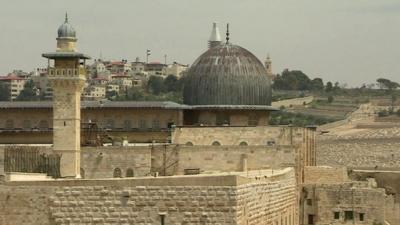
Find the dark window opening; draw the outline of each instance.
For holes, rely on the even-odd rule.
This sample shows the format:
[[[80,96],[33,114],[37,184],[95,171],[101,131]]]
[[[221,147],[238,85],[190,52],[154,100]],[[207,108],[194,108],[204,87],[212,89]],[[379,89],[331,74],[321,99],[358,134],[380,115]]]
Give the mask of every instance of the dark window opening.
[[[354,216],[353,211],[345,211],[345,220],[353,220],[354,218]]]
[[[335,220],[340,219],[340,213],[338,212],[334,212],[334,219],[337,219]]]
[[[359,215],[359,219],[360,221],[364,221],[364,213],[360,213]]]
[[[308,225],[314,225],[314,215],[310,214],[308,216]]]
[[[220,112],[222,113],[217,113],[216,118],[216,125],[220,126],[223,125],[230,125],[230,116],[228,114],[224,113]]]
[[[306,202],[307,205],[311,206],[312,204],[312,199],[307,199]]]
[[[116,178],[121,178],[122,177],[122,173],[121,169],[117,168],[115,168],[113,173],[113,177]]]
[[[130,168],[128,168],[126,172],[126,177],[134,177],[134,173],[132,169]]]
[[[215,141],[211,144],[214,146],[220,146],[221,145],[220,142],[216,141]]]

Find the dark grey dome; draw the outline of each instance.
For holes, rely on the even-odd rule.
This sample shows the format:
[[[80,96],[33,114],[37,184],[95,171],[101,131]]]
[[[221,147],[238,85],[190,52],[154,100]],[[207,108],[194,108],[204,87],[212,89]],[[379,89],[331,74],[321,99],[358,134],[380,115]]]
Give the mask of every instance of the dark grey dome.
[[[190,105],[264,105],[269,106],[271,103],[271,85],[264,66],[251,52],[239,46],[228,43],[211,48],[200,56],[191,66],[185,79],[184,92],[184,103]]]
[[[74,38],[76,37],[76,33],[74,28],[69,24],[67,14],[65,20],[65,21],[58,29],[58,38]]]

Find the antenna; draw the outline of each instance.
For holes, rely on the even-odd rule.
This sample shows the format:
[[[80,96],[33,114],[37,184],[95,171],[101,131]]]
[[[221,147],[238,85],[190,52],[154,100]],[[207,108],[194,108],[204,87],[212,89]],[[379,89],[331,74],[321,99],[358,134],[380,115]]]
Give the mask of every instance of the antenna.
[[[229,35],[230,35],[229,30],[229,23],[227,23],[226,32],[226,43],[229,43],[229,38],[230,40]]]

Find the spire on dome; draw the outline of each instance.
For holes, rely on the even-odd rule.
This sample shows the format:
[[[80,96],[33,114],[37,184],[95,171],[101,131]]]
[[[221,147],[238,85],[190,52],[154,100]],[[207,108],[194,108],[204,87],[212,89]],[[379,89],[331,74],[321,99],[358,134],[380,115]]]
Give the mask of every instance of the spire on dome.
[[[227,23],[226,34],[226,42],[228,45],[229,42],[229,38],[230,40],[229,35],[230,35],[229,30],[229,23]]]
[[[217,22],[216,24],[214,21],[212,30],[211,35],[208,42],[208,47],[211,48],[216,46],[220,44],[221,42],[221,38],[219,30],[217,26]]]
[[[68,15],[66,11],[65,18],[65,23],[68,23]]]

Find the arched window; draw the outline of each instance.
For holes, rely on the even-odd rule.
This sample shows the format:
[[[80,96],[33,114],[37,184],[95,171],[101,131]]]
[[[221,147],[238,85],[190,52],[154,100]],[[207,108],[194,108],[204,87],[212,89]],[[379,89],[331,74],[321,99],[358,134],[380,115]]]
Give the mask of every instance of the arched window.
[[[49,128],[49,126],[48,121],[46,120],[41,120],[39,123],[39,129],[44,129],[42,130],[47,129]]]
[[[80,174],[82,179],[86,178],[85,177],[85,170],[82,168],[80,168]]]
[[[111,129],[115,128],[114,127],[114,123],[115,125],[114,120],[110,119],[108,120],[107,120],[106,124],[106,128]]]
[[[155,129],[159,129],[160,128],[160,124],[159,120],[156,119],[152,121],[152,128]]]
[[[142,119],[139,121],[139,128],[142,129],[146,129],[147,127],[146,120]]]
[[[134,174],[133,169],[129,168],[128,168],[126,172],[126,177],[134,177]]]
[[[113,173],[113,177],[116,178],[121,178],[122,176],[122,172],[120,168],[115,168]]]
[[[14,129],[14,121],[9,119],[10,120],[6,120],[5,127],[7,129]]]
[[[130,131],[132,127],[131,121],[129,120],[125,120],[124,123],[124,130],[126,131]]]
[[[244,141],[242,141],[242,143],[241,141],[239,145],[242,146],[248,146],[248,143]]]
[[[29,120],[24,120],[23,123],[23,129],[31,129],[32,128],[31,125],[31,121]]]
[[[190,142],[188,142],[184,145],[189,146],[193,146],[193,143],[189,141]]]
[[[221,146],[220,142],[216,141],[215,141],[211,144],[214,146]]]

